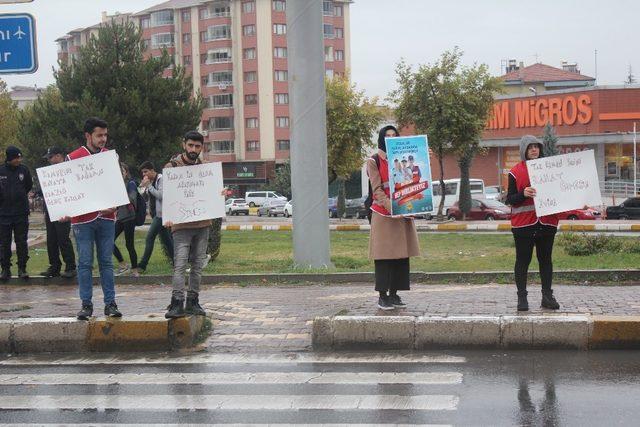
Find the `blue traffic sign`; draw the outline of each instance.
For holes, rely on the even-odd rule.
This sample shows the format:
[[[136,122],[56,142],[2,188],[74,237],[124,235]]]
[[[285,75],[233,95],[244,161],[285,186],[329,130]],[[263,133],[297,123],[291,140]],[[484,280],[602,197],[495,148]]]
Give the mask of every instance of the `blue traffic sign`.
[[[33,16],[29,14],[0,14],[0,74],[33,73],[38,69],[36,42],[35,21]]]

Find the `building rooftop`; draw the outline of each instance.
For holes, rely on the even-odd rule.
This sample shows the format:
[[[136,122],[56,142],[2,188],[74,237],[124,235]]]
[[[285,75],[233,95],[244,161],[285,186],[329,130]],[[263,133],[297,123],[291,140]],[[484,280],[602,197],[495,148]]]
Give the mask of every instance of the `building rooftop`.
[[[145,15],[153,12],[170,9],[179,9],[189,7],[197,6],[204,3],[209,3],[211,0],[168,0],[170,1],[163,2],[151,7],[141,11],[133,14],[135,16]]]
[[[584,81],[595,81],[595,78],[572,72],[540,63],[538,63],[516,70],[499,77],[506,82],[517,82],[523,84],[542,82]]]

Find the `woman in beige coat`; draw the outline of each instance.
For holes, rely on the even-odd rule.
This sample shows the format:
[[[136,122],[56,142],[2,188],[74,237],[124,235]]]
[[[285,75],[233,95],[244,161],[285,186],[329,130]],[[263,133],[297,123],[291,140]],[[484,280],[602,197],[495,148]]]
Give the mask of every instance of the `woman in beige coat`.
[[[383,310],[390,310],[407,307],[396,292],[410,289],[410,257],[419,255],[419,245],[416,229],[413,218],[398,216],[390,216],[391,207],[385,138],[399,136],[397,129],[392,126],[386,126],[380,130],[378,141],[378,153],[367,160],[367,170],[373,195],[369,251],[370,258],[374,260],[375,266],[375,290],[379,292],[378,307]]]

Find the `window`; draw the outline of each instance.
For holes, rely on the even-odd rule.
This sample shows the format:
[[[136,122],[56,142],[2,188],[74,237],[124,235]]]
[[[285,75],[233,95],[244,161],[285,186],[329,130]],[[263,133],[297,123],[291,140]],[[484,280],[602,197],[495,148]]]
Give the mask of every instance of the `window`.
[[[248,48],[243,50],[243,59],[247,60],[251,60],[256,59],[256,49],[254,48]]]
[[[324,47],[325,57],[325,61],[330,62],[331,62],[334,60],[333,51],[333,47],[331,46],[326,46]]]
[[[232,71],[222,71],[220,72],[213,72],[209,74],[206,78],[206,84],[210,86],[228,85],[232,85]]]
[[[205,58],[206,58],[205,63],[210,64],[214,63],[231,62],[231,48],[218,48],[220,49],[209,50]]]
[[[324,39],[325,38],[334,38],[334,29],[333,25],[329,24],[323,24]]]
[[[286,151],[290,150],[290,141],[288,140],[278,140],[277,143],[277,149],[280,151]]]
[[[140,21],[140,27],[143,29],[149,28],[150,26],[150,19],[148,18],[141,18]]]
[[[259,141],[247,141],[246,146],[246,150],[252,152],[259,151],[260,147]]]
[[[212,152],[215,154],[227,154],[234,153],[234,141],[226,140],[222,140],[224,141],[213,141]]]
[[[326,69],[325,72],[326,77],[329,77],[327,78],[332,79],[334,76],[334,70],[330,69]]]
[[[246,128],[252,129],[253,128],[258,128],[258,118],[247,118],[246,121]]]
[[[276,127],[279,128],[288,128],[289,126],[289,117],[276,117]]]
[[[286,33],[286,24],[273,24],[273,33],[277,35],[285,35]]]
[[[333,1],[329,1],[325,0],[324,2],[323,0],[323,15],[326,16],[333,16],[334,12],[334,6]]]
[[[219,17],[230,17],[230,7],[229,3],[221,3],[223,4],[217,3],[219,4],[215,4],[208,6],[210,7],[204,8],[199,10],[199,15],[201,20]]]
[[[208,107],[213,109],[222,108],[229,108],[233,107],[233,98],[232,94],[224,94],[220,95],[213,95],[208,98],[209,104],[208,102]]]
[[[344,37],[344,32],[343,28],[335,28],[335,38],[339,39],[343,39]]]
[[[245,72],[244,75],[244,82],[251,83],[256,82],[257,80],[257,73],[254,71],[250,71],[252,72]]]
[[[282,12],[286,10],[286,4],[285,0],[273,0],[272,5],[274,11]]]
[[[256,34],[256,29],[255,25],[246,25],[242,27],[244,37],[245,36],[255,36]]]
[[[182,14],[182,21],[185,22],[189,22],[191,19],[191,11],[189,10],[183,10],[181,16]]]
[[[153,12],[150,16],[151,22],[151,26],[154,27],[168,25],[173,25],[173,10],[163,10],[161,11]]]
[[[249,95],[245,95],[245,105],[256,105],[258,100],[258,96],[255,94],[247,94]]]
[[[174,37],[173,33],[160,33],[158,34],[153,34],[151,40],[151,45],[154,49],[173,46],[174,42]]]
[[[242,3],[242,12],[245,13],[251,13],[255,12],[255,2],[253,1],[247,1]]]
[[[214,117],[209,120],[208,125],[208,129],[211,131],[218,131],[229,130],[233,129],[233,117]]]
[[[275,104],[284,105],[289,104],[289,94],[285,93],[277,93],[279,94],[275,94]]]
[[[278,81],[288,81],[288,71],[284,70],[276,70],[275,73],[275,80]]]
[[[149,39],[143,39],[142,41],[143,47],[145,50],[149,49],[151,44],[151,40]]]
[[[191,65],[192,63],[192,59],[190,55],[185,55],[187,56],[183,56],[183,65]]]
[[[208,27],[206,32],[202,32],[201,35],[204,33],[204,38],[205,39],[201,40],[205,42],[213,40],[227,39],[231,38],[231,26],[227,24],[225,25],[216,25]]]
[[[287,53],[288,55],[287,48],[285,47],[275,47],[274,50],[274,57],[277,58],[287,58]]]
[[[342,50],[336,50],[335,53],[335,61],[344,61],[344,51]]]
[[[343,15],[343,7],[341,6],[335,6],[334,9],[334,16],[338,17],[342,17]]]
[[[187,44],[191,43],[191,33],[183,33],[182,38],[182,40],[183,44]]]

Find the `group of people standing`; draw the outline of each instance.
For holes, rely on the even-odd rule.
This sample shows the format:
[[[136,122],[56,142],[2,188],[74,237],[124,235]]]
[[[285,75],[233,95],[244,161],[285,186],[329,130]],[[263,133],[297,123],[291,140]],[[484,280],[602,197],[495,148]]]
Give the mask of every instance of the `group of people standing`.
[[[410,216],[391,215],[391,194],[386,144],[386,139],[399,136],[398,130],[393,126],[385,126],[380,130],[378,138],[378,150],[367,162],[367,171],[370,183],[372,201],[371,208],[372,212],[369,247],[369,254],[375,265],[375,289],[379,294],[377,307],[382,310],[392,310],[406,307],[406,303],[398,296],[398,291],[408,291],[410,287],[410,257],[420,256],[420,247],[414,219]],[[512,168],[509,174],[509,182],[506,203],[512,207],[511,225],[516,248],[516,260],[514,268],[517,291],[517,311],[528,311],[527,273],[535,246],[542,285],[541,307],[554,310],[559,309],[559,305],[553,294],[552,287],[553,268],[552,263],[552,251],[558,224],[558,215],[538,217],[535,212],[534,199],[537,191],[531,185],[525,161],[543,157],[543,144],[535,136],[527,135],[521,139],[520,147],[521,161]],[[394,170],[405,174],[399,161],[394,159]]]

